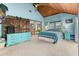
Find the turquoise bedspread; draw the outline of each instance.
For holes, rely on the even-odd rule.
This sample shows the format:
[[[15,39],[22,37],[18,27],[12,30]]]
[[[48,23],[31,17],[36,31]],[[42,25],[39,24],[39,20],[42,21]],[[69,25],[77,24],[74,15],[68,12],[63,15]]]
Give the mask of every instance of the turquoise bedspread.
[[[58,43],[56,42],[60,39],[62,39],[62,33],[61,32],[53,31],[43,31],[45,32],[40,32],[38,33],[38,37],[44,37],[49,38],[54,40],[53,44],[54,43]]]

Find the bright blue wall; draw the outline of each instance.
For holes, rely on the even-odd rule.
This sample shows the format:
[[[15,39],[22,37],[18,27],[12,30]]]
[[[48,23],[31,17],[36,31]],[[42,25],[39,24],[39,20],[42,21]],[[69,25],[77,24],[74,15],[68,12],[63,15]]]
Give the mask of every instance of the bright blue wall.
[[[61,20],[60,18],[60,14],[56,14],[58,15],[49,16],[44,18],[45,19],[44,22],[45,26],[47,26],[49,21],[50,22]],[[54,25],[54,27],[55,27],[55,26]]]
[[[64,20],[73,18],[74,20],[74,17],[78,16],[76,15],[69,14],[63,13],[61,13],[60,16],[61,20]]]
[[[76,33],[75,32],[75,20],[77,15],[68,14],[62,13],[61,13],[62,25],[64,26],[65,30],[63,31],[68,31],[72,34]],[[64,21],[68,19],[73,19],[73,23],[71,24],[64,23],[66,22]]]
[[[35,9],[31,3],[6,3],[8,4],[4,4],[8,7],[9,11],[8,10],[6,14],[9,15],[16,16],[29,19],[31,20],[42,21],[43,21],[43,16],[41,16],[41,14]],[[30,13],[29,10],[33,11]]]
[[[59,14],[54,15],[50,16],[44,18],[47,19],[43,22],[47,23],[49,20],[51,22],[52,20],[52,22],[57,20],[61,20],[62,21],[62,25],[65,27],[67,27],[67,30],[71,32],[71,34],[74,34],[75,27],[74,29],[75,25],[70,25],[65,23],[65,20],[69,19],[73,19],[74,23],[73,24],[75,23],[75,18],[76,20],[77,15],[68,14],[64,13],[61,13]],[[64,29],[63,30],[64,32]]]
[[[46,19],[45,22],[49,22],[48,21],[50,22],[51,21],[62,20],[60,18],[61,14],[57,14],[55,15],[54,15],[46,17],[44,18]]]
[[[46,20],[44,21],[53,21],[51,22],[58,20],[64,21],[62,20],[64,20],[73,18],[74,20],[74,17],[77,17],[77,15],[68,14],[64,13],[60,13],[60,14],[53,15],[51,16],[45,17]]]

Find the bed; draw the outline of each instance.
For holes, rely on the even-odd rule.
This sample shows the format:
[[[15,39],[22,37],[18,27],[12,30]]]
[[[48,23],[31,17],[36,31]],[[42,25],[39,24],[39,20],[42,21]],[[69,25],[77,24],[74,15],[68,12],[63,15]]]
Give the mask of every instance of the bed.
[[[53,43],[54,44],[58,42],[58,40],[62,39],[63,34],[62,33],[61,31],[53,29],[49,29],[51,30],[48,30],[41,32],[38,33],[38,37],[43,37],[48,38],[53,40],[52,44]]]

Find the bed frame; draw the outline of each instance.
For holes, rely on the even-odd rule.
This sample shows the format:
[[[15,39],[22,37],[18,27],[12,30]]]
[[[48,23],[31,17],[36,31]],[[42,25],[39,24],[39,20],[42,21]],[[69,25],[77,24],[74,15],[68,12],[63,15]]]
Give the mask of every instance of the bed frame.
[[[48,32],[39,32],[38,35],[38,37],[44,37],[49,38],[54,40],[53,44],[57,43],[58,39],[57,34]]]

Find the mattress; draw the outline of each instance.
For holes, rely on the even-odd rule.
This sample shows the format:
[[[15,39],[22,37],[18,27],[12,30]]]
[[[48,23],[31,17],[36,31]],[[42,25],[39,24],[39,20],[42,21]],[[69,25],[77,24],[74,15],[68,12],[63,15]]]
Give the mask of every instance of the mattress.
[[[53,39],[55,43],[59,40],[62,39],[63,34],[61,33],[63,32],[55,31],[42,31],[44,32],[40,32],[38,35],[38,37],[43,37]]]
[[[45,32],[55,33],[57,35],[58,39],[59,40],[63,38],[63,36],[62,32],[56,31],[47,31]]]

